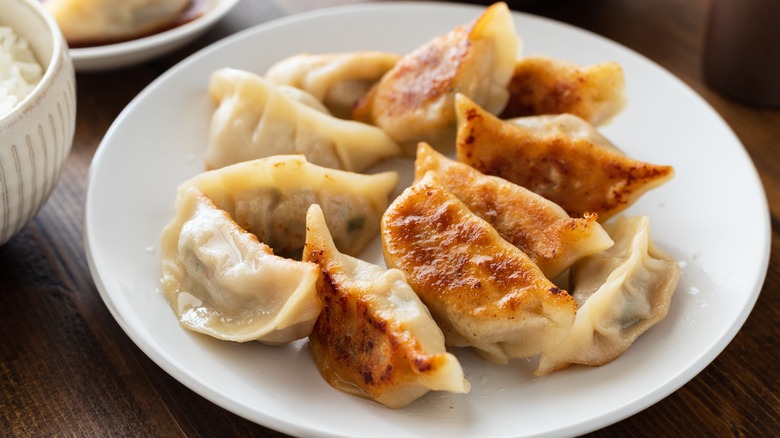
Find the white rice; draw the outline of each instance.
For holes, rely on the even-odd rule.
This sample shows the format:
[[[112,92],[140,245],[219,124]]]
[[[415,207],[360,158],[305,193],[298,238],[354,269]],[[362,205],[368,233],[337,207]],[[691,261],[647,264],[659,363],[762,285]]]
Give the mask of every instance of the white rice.
[[[10,27],[0,26],[0,119],[8,113],[29,94],[30,94],[41,79],[43,74],[42,68],[38,63],[26,40],[16,35]]]

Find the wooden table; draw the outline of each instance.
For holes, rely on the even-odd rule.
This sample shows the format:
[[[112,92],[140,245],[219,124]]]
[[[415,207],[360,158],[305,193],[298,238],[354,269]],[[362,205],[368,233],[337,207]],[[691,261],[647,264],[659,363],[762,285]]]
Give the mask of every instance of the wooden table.
[[[99,143],[116,116],[136,94],[166,69],[204,45],[249,26],[294,13],[344,3],[350,0],[245,0],[209,34],[181,51],[148,64],[115,72],[78,75],[78,121],[72,153],[55,192],[34,221],[0,250],[0,436],[182,436],[275,436],[279,434],[245,420],[201,398],[165,373],[139,350],[114,321],[100,297],[88,269],[82,242],[82,218],[88,168]],[[625,420],[594,433],[598,436],[768,436],[780,433],[780,388],[778,374],[780,327],[780,275],[778,218],[780,213],[780,111],[751,107],[722,96],[705,86],[700,68],[703,38],[709,1],[705,0],[559,0],[516,2],[513,8],[565,21],[608,37],[652,59],[682,79],[715,107],[735,130],[755,162],[767,191],[772,215],[772,254],[766,282],[753,312],[734,340],[713,363],[686,385],[657,404]]]

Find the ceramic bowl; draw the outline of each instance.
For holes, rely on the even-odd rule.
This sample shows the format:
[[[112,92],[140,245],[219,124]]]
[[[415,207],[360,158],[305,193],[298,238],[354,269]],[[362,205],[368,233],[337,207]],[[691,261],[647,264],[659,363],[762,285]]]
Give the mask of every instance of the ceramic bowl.
[[[12,27],[17,36],[25,38],[44,71],[42,78],[33,91],[10,111],[0,117],[0,244],[4,243],[31,221],[49,197],[58,180],[71,148],[75,129],[76,100],[74,71],[67,45],[55,21],[43,8],[37,0],[0,0],[0,26]]]

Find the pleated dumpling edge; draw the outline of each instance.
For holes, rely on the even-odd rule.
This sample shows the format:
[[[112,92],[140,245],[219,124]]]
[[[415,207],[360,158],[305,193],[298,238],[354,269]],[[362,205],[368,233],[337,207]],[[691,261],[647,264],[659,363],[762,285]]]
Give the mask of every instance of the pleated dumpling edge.
[[[446,350],[443,334],[432,318],[430,313],[407,283],[404,274],[396,269],[385,269],[377,265],[340,253],[335,247],[320,207],[315,204],[310,207],[307,216],[307,237],[303,260],[318,264],[322,274],[317,287],[324,307],[309,337],[309,345],[322,375],[329,384],[345,392],[373,400],[392,408],[399,408],[407,405],[431,390],[465,393],[471,390],[458,359]]]

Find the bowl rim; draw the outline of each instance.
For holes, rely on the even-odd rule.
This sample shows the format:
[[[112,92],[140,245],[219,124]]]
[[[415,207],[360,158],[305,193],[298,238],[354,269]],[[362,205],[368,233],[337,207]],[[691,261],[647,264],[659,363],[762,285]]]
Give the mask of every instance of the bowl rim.
[[[36,60],[44,70],[43,75],[31,92],[27,95],[19,102],[7,113],[0,116],[0,126],[11,126],[27,111],[33,101],[37,101],[42,93],[49,88],[55,77],[61,68],[64,59],[67,55],[67,44],[55,20],[45,9],[40,1],[36,0],[12,0],[22,4],[28,7],[46,24],[52,44],[51,57],[47,60],[40,59],[40,55],[35,52]],[[8,25],[18,36],[22,36],[27,40],[27,36],[21,34],[17,27]]]

